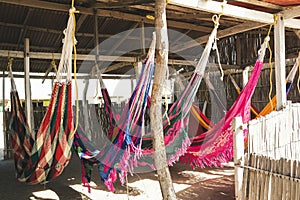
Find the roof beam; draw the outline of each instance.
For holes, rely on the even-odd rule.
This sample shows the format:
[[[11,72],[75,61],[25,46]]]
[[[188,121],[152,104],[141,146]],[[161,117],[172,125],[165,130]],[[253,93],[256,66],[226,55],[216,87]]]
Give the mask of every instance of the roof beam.
[[[222,30],[218,31],[218,38],[222,38],[236,34],[250,30],[258,28],[264,26],[264,24],[257,22],[246,22],[241,24]],[[209,35],[204,35],[206,36],[199,37],[192,41],[188,42],[187,42],[183,45],[180,44],[173,47],[174,48],[172,52],[179,52],[199,45],[207,42]]]
[[[99,55],[99,60],[102,61],[108,61],[113,62],[111,61],[122,62],[133,63],[137,61],[137,57],[121,56],[115,56]],[[61,57],[61,53],[57,53],[39,52],[31,52],[33,51],[29,52],[29,57],[33,59],[46,59],[50,60],[54,59],[59,60]],[[0,50],[0,57],[8,57],[8,55],[13,58],[20,58],[20,59],[24,58],[24,53],[25,52],[21,51]],[[183,60],[169,59],[169,60],[168,64],[181,65],[187,65],[191,66],[195,65],[195,61]],[[82,61],[80,60],[93,61],[95,60],[95,55],[88,54],[88,55],[81,54],[77,54],[77,60]]]
[[[42,9],[46,9],[56,11],[68,12],[69,8],[70,10],[70,5],[67,5],[50,2],[34,0],[27,1],[13,0],[0,0],[0,2],[2,2],[10,4],[25,6]],[[98,9],[97,12],[97,16],[108,17],[125,20],[139,22],[143,21],[146,23],[150,24],[154,24],[154,20],[150,20],[145,17],[147,16],[136,15],[134,14],[124,13],[117,11],[106,10],[102,9]],[[209,33],[211,30],[210,28],[189,23],[182,22],[176,21],[168,20],[168,26],[170,27],[182,29],[190,29],[192,30],[205,32]],[[77,7],[77,8],[80,12],[80,13],[88,15],[94,15],[94,13],[93,8],[89,8]]]
[[[219,2],[214,1],[196,0],[183,1],[181,0],[170,0],[170,4],[176,5],[178,6],[191,8],[196,10],[200,10],[212,13],[218,14],[222,13],[224,15],[249,21],[253,21],[262,23],[266,24],[270,24],[274,22],[274,19],[273,14],[268,13],[249,9],[241,7],[228,4],[227,4],[223,7],[224,4]],[[300,29],[300,20],[292,19],[287,19],[286,17],[292,17],[287,15],[286,14],[285,19],[285,26],[291,28]]]
[[[292,7],[285,10],[280,13],[283,15],[284,19],[289,19],[294,18],[300,16],[300,6],[295,6],[297,7]]]
[[[239,2],[253,5],[262,7],[272,9],[279,10],[283,10],[283,8],[281,6],[274,4],[262,1],[252,0],[234,0],[235,2]]]

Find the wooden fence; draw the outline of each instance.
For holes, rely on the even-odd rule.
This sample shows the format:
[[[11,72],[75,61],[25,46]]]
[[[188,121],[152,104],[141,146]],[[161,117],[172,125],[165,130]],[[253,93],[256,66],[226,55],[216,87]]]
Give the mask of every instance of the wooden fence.
[[[243,138],[241,140],[242,126],[236,123],[236,118],[233,122],[235,133],[235,151],[236,189],[236,195],[237,199],[250,200],[300,200],[300,103],[294,104],[288,103],[287,107],[281,111],[273,112],[266,116],[249,122],[248,147],[248,154],[241,156],[240,149],[243,151]]]
[[[285,158],[297,160],[300,160],[300,103],[289,104],[285,109],[275,112],[273,112],[268,115],[249,122],[248,152],[267,156],[276,159]]]
[[[273,159],[269,157],[261,155],[257,155],[253,153],[245,156],[245,162],[243,168],[244,168],[242,188],[242,195],[240,199],[259,200],[300,200],[300,161],[286,159],[286,158],[277,159]]]

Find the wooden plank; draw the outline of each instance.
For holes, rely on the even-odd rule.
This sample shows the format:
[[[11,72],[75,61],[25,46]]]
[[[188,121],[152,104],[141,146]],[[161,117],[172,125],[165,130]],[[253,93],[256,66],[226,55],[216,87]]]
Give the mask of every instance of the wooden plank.
[[[265,170],[266,170],[264,174],[265,174],[265,182],[263,192],[264,190],[263,199],[264,200],[268,200],[270,195],[269,196],[271,188],[270,186],[271,174],[266,173],[269,171],[271,172],[272,168],[271,161],[270,157],[266,157],[266,161]]]
[[[281,14],[280,15],[279,13],[277,22],[274,27],[274,33],[275,53],[275,66],[276,86],[276,94],[277,98],[276,105],[277,110],[279,110],[286,106],[286,94],[285,65],[285,31],[283,18]]]
[[[293,180],[292,182],[291,189],[291,199],[296,199],[296,189],[297,181]],[[294,159],[292,162],[292,170],[291,177],[294,178],[296,177],[296,171],[297,163]]]
[[[170,4],[189,8],[197,10],[201,10],[206,12],[218,14],[221,13],[227,16],[245,20],[254,21],[266,24],[270,24],[273,23],[273,14],[268,13],[249,9],[237,6],[226,4],[223,9],[224,4],[220,2],[215,1],[193,0],[186,1],[178,0],[170,0]],[[286,21],[286,27],[294,28],[296,29],[300,29],[300,20],[288,19]]]
[[[258,190],[260,190],[260,194],[259,196],[260,200],[263,199],[264,195],[265,184],[267,176],[265,176],[267,175],[263,172],[267,170],[266,168],[267,160],[266,156],[261,156],[261,165],[260,169],[264,171],[261,171],[260,174],[260,186],[259,184],[260,189]]]
[[[256,172],[253,170],[251,170],[250,173],[250,179],[251,183],[250,181],[249,194],[249,199],[255,199],[256,195]],[[255,154],[251,154],[251,167],[255,168],[256,166],[256,156]]]
[[[250,159],[249,154],[246,154],[245,157],[244,166],[246,166],[246,168],[245,167],[243,177],[242,192],[243,195],[242,198],[244,200],[248,199],[249,183],[250,183],[249,178],[250,180],[249,173],[249,168],[248,170],[247,166],[249,166],[249,161]]]
[[[255,192],[255,198],[256,200],[260,200],[260,190],[261,180],[261,176],[260,178],[261,173],[259,169],[261,169],[261,160],[262,162],[261,157],[262,159],[261,155],[258,155],[256,158],[256,177]]]
[[[280,178],[282,179],[282,197],[283,199],[287,199],[288,195],[287,197],[288,187],[288,182],[286,178],[284,177]],[[287,160],[288,159],[284,158],[282,160],[282,175],[287,175]]]

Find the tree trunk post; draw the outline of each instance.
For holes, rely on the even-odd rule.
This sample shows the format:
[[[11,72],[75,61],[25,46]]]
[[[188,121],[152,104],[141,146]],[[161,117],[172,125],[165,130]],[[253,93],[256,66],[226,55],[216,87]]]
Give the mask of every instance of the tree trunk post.
[[[157,170],[158,178],[160,183],[160,187],[162,192],[163,199],[167,200],[171,200],[176,199],[176,195],[174,190],[170,173],[167,163],[166,149],[165,149],[163,132],[162,115],[162,86],[165,76],[167,68],[168,58],[168,37],[167,33],[166,10],[166,0],[156,0],[155,7],[155,21],[157,42],[156,61],[156,65],[153,84],[151,102],[150,116],[151,122],[151,127],[153,135],[154,160]]]

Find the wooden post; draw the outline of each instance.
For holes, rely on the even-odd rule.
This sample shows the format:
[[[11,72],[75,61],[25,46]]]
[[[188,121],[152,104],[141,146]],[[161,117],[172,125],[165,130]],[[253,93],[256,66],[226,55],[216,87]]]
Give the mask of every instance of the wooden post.
[[[136,81],[138,81],[140,74],[140,73],[142,69],[142,65],[143,63],[142,62],[138,62],[136,66],[135,64],[135,69],[134,67],[136,76]]]
[[[2,80],[3,82],[2,87],[3,103],[3,114],[2,112],[3,116],[3,136],[4,144],[3,155],[4,159],[7,159],[8,157],[8,150],[7,141],[6,128],[6,124],[5,107],[5,70],[3,70],[3,76]]]
[[[286,97],[286,83],[285,76],[286,72],[285,67],[285,34],[284,19],[282,15],[278,13],[278,18],[277,22],[274,27],[274,33],[275,53],[275,66],[276,86],[276,94],[277,98],[276,103],[276,109],[279,110],[285,107],[286,105],[287,98]]]
[[[242,199],[243,195],[242,185],[243,183],[243,169],[244,168],[240,167],[243,163],[244,151],[244,145],[243,126],[242,117],[235,117],[234,119],[233,117],[232,125],[234,133],[233,143],[234,145],[234,151],[235,179],[235,196],[238,200]]]
[[[157,170],[158,177],[162,194],[164,200],[176,199],[176,195],[174,190],[170,173],[167,163],[166,148],[165,150],[164,141],[162,121],[162,86],[163,80],[166,73],[168,60],[168,37],[167,32],[166,9],[166,0],[155,0],[155,21],[157,42],[156,61],[156,65],[154,78],[152,91],[151,106],[150,111],[151,127],[153,136],[154,159]]]
[[[29,50],[29,38],[25,38],[24,44],[25,43],[24,48],[25,46],[24,53],[24,66],[25,90],[25,106],[26,116],[28,124],[29,129],[31,132],[34,131],[34,122],[31,96],[31,92],[30,77],[30,69]]]

